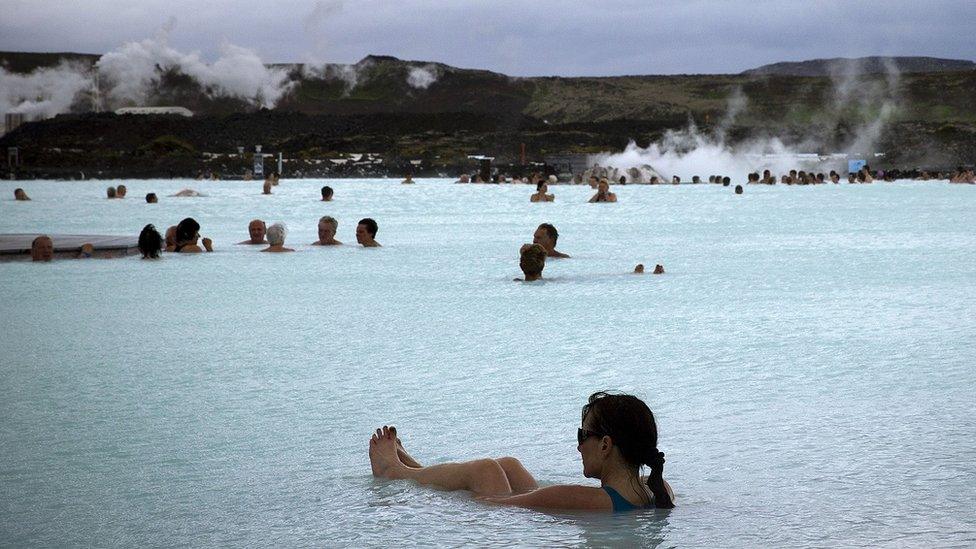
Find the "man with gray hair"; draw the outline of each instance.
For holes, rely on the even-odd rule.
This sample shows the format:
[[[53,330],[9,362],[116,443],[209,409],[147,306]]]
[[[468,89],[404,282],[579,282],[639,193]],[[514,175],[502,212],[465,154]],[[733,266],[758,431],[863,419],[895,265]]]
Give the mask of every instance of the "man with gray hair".
[[[319,240],[313,243],[312,245],[326,246],[341,245],[342,243],[335,239],[338,223],[336,219],[330,216],[322,216],[318,223],[318,232]]]
[[[287,227],[282,223],[276,223],[267,228],[266,238],[270,247],[260,251],[265,252],[292,252],[296,250],[284,247],[285,238],[287,234]]]

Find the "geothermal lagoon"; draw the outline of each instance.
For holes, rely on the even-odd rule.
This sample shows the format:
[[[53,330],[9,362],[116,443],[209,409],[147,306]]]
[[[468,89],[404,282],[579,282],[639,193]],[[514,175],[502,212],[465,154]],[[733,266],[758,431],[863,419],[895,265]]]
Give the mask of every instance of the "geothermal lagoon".
[[[720,186],[614,186],[618,204],[586,204],[590,188],[554,185],[555,203],[530,204],[526,185],[452,185],[450,180],[420,180],[413,186],[380,180],[283,180],[272,196],[261,196],[260,182],[128,181],[129,198],[105,200],[105,182],[1,182],[0,233],[137,235],[147,222],[163,230],[191,215],[217,251],[197,256],[0,263],[0,544],[10,546],[297,546],[438,545],[714,547],[969,546],[976,543],[976,447],[973,388],[976,384],[976,197],[973,186],[901,181],[868,185],[748,186],[741,197]],[[655,412],[677,508],[627,515],[543,512],[486,506],[469,497],[371,477],[367,439],[377,425],[396,424],[406,448],[422,463],[516,455],[542,484],[584,482],[574,434],[586,396],[601,388],[631,392],[645,399]],[[548,261],[542,283],[518,284],[518,249],[544,221],[560,230],[558,248],[573,258]],[[286,222],[293,254],[264,254],[240,245],[251,218]],[[337,217],[342,248],[310,247],[322,215]],[[357,219],[376,218],[381,249],[355,246]],[[666,275],[630,275],[636,263],[665,265]],[[168,198],[187,185],[209,195],[201,198]],[[318,188],[335,187],[335,202],[318,202]],[[34,201],[13,202],[14,187],[23,187]],[[147,191],[159,194],[160,204],[143,203]]]

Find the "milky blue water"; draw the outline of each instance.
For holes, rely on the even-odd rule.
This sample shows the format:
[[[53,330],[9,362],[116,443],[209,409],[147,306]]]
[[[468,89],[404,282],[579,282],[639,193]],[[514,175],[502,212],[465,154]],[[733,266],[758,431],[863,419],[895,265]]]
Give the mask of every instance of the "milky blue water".
[[[717,186],[617,187],[618,204],[586,204],[590,188],[554,186],[555,204],[530,204],[528,186],[453,185],[441,179],[404,187],[391,180],[283,181],[272,196],[260,195],[261,182],[127,181],[128,199],[104,200],[105,182],[0,182],[0,232],[135,234],[148,222],[161,228],[193,215],[216,244],[215,253],[144,261],[135,258],[0,264],[0,546],[316,546],[443,545],[712,547],[971,546],[976,543],[976,187],[941,183],[750,187],[742,197]],[[372,428],[395,423],[406,447],[423,464],[513,454],[543,483],[594,483],[583,478],[574,434],[585,397],[599,389],[628,390],[646,399],[656,414],[677,509],[619,516],[486,507],[462,493],[445,493],[371,477],[366,449]],[[559,248],[574,258],[548,262],[543,283],[516,284],[518,247],[546,220],[559,227]],[[238,243],[252,218],[287,222],[293,254],[264,254]],[[337,217],[343,248],[310,247],[321,215]],[[354,224],[366,215],[378,220],[380,249],[355,247]],[[639,262],[666,265],[664,276],[626,274]],[[185,185],[206,192],[203,198],[168,198]],[[325,182],[337,189],[334,203],[316,201]],[[12,201],[15,186],[23,186],[33,202]],[[147,206],[141,198],[152,190],[161,203]]]

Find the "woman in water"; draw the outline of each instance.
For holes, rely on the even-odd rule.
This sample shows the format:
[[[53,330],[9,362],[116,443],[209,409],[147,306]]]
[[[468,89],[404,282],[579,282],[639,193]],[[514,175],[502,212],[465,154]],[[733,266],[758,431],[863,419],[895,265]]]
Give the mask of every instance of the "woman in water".
[[[617,196],[609,190],[609,184],[608,180],[604,178],[598,183],[597,192],[593,195],[589,201],[590,203],[605,202],[617,202]]]
[[[377,429],[370,441],[369,455],[374,476],[392,479],[409,479],[444,490],[469,490],[478,498],[492,503],[532,508],[625,511],[644,508],[674,508],[673,495],[670,487],[663,478],[664,454],[657,449],[657,430],[652,412],[644,402],[632,395],[616,395],[600,392],[592,394],[582,410],[582,425],[577,431],[578,450],[582,456],[584,477],[600,479],[600,488],[575,485],[556,485],[541,487],[516,458],[483,459],[460,463],[448,463],[424,467],[405,451],[393,426]],[[642,465],[650,466],[650,474],[644,479],[639,475]]]
[[[163,238],[152,224],[147,224],[141,232],[138,239],[138,247],[144,259],[158,259],[163,246]]]
[[[537,192],[530,196],[530,202],[550,202],[554,201],[554,194],[548,194],[548,184],[544,181],[539,181],[537,184]]]

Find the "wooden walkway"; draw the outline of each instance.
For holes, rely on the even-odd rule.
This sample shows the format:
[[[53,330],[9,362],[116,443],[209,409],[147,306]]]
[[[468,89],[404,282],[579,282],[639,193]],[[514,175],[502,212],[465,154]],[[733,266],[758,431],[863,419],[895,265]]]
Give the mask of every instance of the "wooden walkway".
[[[94,235],[71,235],[49,234],[53,241],[54,247],[54,255],[56,259],[77,257],[83,244],[90,243],[94,246],[93,257],[104,258],[117,257],[138,254],[137,238],[128,236]],[[32,241],[41,234],[35,233],[29,234],[0,234],[0,261],[23,260],[29,260]]]

